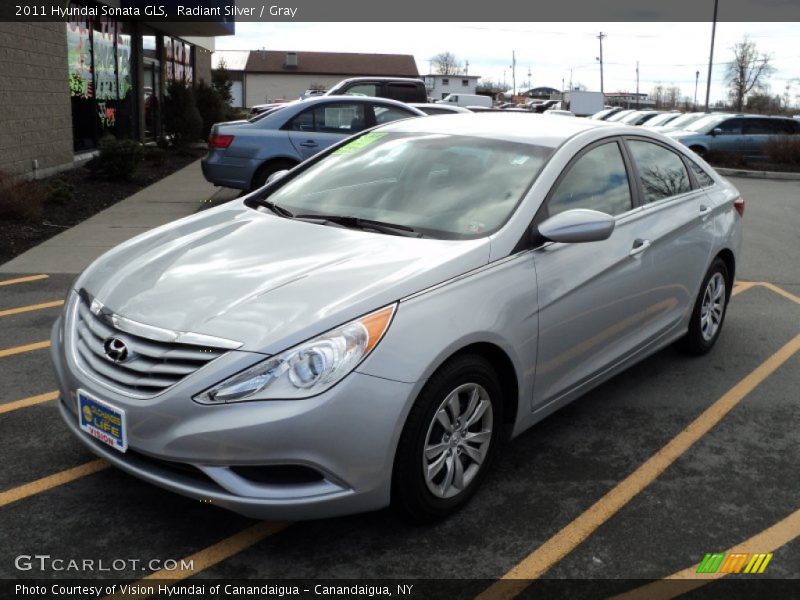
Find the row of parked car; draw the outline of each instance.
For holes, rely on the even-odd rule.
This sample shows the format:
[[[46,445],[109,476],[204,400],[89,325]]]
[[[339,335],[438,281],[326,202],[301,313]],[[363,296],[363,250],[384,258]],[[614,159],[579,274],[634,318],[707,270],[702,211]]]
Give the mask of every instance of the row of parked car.
[[[705,156],[710,152],[719,152],[732,153],[748,159],[760,160],[765,158],[765,145],[769,140],[778,136],[795,135],[800,134],[800,120],[787,117],[743,114],[694,112],[684,113],[677,111],[668,112],[651,110],[626,110],[616,107],[600,111],[591,117],[593,119],[645,127],[664,134],[684,144],[701,156]]]
[[[201,161],[205,179],[216,185],[251,191],[264,185],[274,173],[289,169],[341,140],[365,129],[402,119],[430,115],[477,112],[502,112],[531,111],[512,107],[462,106],[454,102],[428,103],[422,81],[390,78],[353,78],[341,82],[325,93],[286,103],[259,106],[250,119],[216,124],[211,130],[208,155]],[[591,119],[645,127],[672,137],[702,156],[712,151],[732,152],[751,158],[762,158],[765,141],[774,136],[800,133],[800,121],[788,118],[718,113],[688,113],[608,108],[593,115]],[[545,114],[571,116],[569,112],[547,108]]]

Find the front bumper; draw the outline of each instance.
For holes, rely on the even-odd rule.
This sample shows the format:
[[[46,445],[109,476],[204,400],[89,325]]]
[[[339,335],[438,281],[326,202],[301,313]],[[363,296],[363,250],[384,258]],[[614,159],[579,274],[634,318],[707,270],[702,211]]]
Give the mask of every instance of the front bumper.
[[[52,332],[52,358],[61,396],[60,413],[77,438],[92,451],[128,473],[171,491],[251,517],[262,519],[311,519],[375,510],[389,505],[393,458],[405,417],[413,399],[414,385],[387,380],[355,372],[323,394],[304,400],[243,402],[220,406],[197,405],[190,396],[238,370],[247,353],[232,351],[161,394],[148,399],[132,399],[91,380],[77,367],[69,350],[69,334],[62,331],[60,318]],[[121,453],[93,439],[77,426],[76,389],[81,389],[126,411],[129,452]],[[292,465],[317,472],[320,477],[314,481],[277,483],[251,480],[239,475],[235,467],[267,466]]]

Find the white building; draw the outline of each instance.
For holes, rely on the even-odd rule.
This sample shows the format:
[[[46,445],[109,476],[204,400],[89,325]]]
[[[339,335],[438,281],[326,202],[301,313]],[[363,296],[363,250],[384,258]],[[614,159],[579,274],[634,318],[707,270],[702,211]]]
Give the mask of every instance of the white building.
[[[424,77],[426,88],[428,92],[428,96],[434,100],[440,100],[452,93],[474,94],[477,87],[477,83],[480,77],[476,75],[451,75],[429,74]]]
[[[361,76],[379,76],[417,78],[419,73],[413,56],[400,54],[369,54],[328,52],[274,51],[259,50],[250,52],[245,69],[245,106],[250,107],[254,105],[279,100],[294,100],[308,89],[327,90],[343,79]]]
[[[222,51],[215,51],[212,56],[212,69],[218,69],[223,62],[232,84],[231,89],[231,106],[239,108],[244,107],[245,89],[245,78],[244,74],[250,51],[228,50]]]

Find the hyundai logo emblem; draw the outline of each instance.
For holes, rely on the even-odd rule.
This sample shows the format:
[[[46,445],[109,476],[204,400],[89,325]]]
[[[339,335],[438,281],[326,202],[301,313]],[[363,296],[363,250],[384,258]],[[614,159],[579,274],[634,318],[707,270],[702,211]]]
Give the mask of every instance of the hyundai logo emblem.
[[[113,363],[119,363],[123,362],[128,358],[129,352],[127,346],[123,340],[117,337],[110,337],[104,341],[104,349],[106,357]]]

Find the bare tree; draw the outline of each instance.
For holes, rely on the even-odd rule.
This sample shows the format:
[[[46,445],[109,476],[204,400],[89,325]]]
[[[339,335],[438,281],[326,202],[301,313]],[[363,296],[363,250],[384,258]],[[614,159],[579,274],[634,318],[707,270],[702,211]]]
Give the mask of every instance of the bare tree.
[[[431,66],[434,73],[442,75],[456,75],[461,74],[462,70],[461,63],[453,53],[446,51],[431,57]]]
[[[681,91],[679,87],[675,85],[665,88],[665,104],[670,107],[674,108],[678,106],[681,96]]]
[[[743,110],[746,97],[752,91],[760,92],[766,88],[768,78],[775,72],[775,68],[770,64],[771,56],[765,53],[759,53],[755,43],[745,36],[742,41],[735,44],[732,48],[734,55],[733,60],[727,65],[726,80],[729,86],[730,94],[734,107],[738,111]]]
[[[666,91],[663,85],[659,84],[654,86],[650,94],[650,96],[654,102],[655,108],[659,108],[663,105],[665,98]]]

